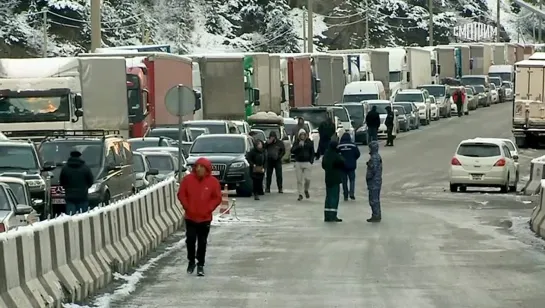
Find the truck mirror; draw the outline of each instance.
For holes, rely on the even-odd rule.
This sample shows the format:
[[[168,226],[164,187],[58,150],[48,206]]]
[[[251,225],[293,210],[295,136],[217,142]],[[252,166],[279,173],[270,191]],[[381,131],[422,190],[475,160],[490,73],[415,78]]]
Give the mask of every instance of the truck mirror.
[[[79,118],[80,117],[84,116],[83,115],[83,111],[80,109],[76,110],[75,109],[74,115]]]
[[[260,90],[258,88],[254,88],[252,89],[254,100],[254,102],[253,102],[255,106],[259,106],[260,104]]]
[[[291,82],[288,86],[289,94],[289,98],[290,100],[294,99],[295,95],[294,90],[294,86]]]
[[[473,58],[471,58],[469,63],[469,67],[471,71],[473,69],[473,65],[474,61]]]
[[[411,77],[410,72],[407,72],[407,82],[410,82],[411,81]]]
[[[202,100],[201,98],[202,96],[200,92],[196,90],[193,90],[195,97],[195,101],[194,112],[200,110],[202,107]]]
[[[81,95],[77,95],[75,96],[74,105],[76,109],[81,109],[82,107],[82,99]]]
[[[321,93],[321,80],[318,78],[316,78],[315,81],[315,87],[316,93]]]
[[[437,65],[437,74],[441,74],[441,65]]]

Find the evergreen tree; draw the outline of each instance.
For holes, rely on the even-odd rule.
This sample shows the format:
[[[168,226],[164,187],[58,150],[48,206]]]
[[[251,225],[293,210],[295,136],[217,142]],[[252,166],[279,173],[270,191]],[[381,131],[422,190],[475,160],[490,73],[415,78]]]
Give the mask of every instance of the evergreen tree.
[[[300,52],[298,44],[298,37],[296,33],[292,22],[289,17],[289,7],[286,0],[269,0],[264,8],[265,16],[262,24],[264,27],[262,28],[263,40],[257,41],[254,47],[256,51],[279,53]]]

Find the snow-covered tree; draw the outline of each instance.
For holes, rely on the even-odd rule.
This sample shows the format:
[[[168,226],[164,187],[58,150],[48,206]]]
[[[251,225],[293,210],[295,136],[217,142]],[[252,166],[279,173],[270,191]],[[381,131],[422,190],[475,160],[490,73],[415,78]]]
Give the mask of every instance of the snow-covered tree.
[[[265,15],[262,23],[262,40],[255,42],[254,49],[257,51],[279,53],[300,52],[298,44],[298,39],[292,22],[289,18],[289,7],[286,0],[269,0],[264,8]]]

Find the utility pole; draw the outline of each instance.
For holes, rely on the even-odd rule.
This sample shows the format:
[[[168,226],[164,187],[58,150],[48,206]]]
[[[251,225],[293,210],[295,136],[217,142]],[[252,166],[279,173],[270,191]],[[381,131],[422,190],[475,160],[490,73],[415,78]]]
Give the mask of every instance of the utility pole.
[[[542,41],[542,16],[540,15],[538,16],[539,20],[538,38],[538,43],[541,43]],[[539,0],[539,9],[541,12],[542,8],[542,0]]]
[[[313,32],[314,34],[313,27],[313,1],[315,0],[308,0],[308,22],[307,41],[308,45],[307,48],[307,52],[309,53],[313,53]]]
[[[95,52],[96,49],[101,47],[101,7],[100,9],[101,4],[101,0],[91,0],[91,52]]]
[[[500,41],[500,0],[497,0],[496,13],[496,42],[499,43]]]
[[[42,11],[43,21],[43,45],[42,49],[43,57],[45,58],[47,57],[48,47],[47,48],[48,42],[48,36],[47,29],[48,25],[47,20],[47,9],[44,8]]]
[[[305,7],[303,7],[303,11],[302,18],[303,18],[302,23],[303,43],[303,52],[306,53],[307,51],[307,41],[306,30],[307,32],[306,25],[306,17],[307,13],[305,9]]]
[[[369,12],[370,8],[369,7],[368,0],[365,0],[365,26],[366,30],[365,37],[365,47],[368,48],[369,48],[370,43],[369,30]]]
[[[429,19],[429,46],[433,46],[434,45],[433,40],[433,25],[434,27],[433,18],[433,0],[428,0]]]

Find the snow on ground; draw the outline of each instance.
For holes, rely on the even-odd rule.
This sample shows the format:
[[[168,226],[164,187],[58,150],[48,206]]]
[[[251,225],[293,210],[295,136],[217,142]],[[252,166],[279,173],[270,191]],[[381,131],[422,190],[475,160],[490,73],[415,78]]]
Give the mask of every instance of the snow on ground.
[[[490,12],[490,15],[493,20],[497,20],[497,1],[501,1],[500,6],[500,23],[504,28],[511,39],[511,42],[518,42],[519,37],[518,33],[518,29],[517,21],[529,16],[528,11],[522,10],[518,15],[511,12],[511,4],[509,0],[487,0],[487,6]],[[531,36],[520,35],[520,39],[521,43],[529,43],[534,41]]]
[[[539,237],[531,230],[529,225],[530,217],[522,217],[519,216],[515,217],[510,218],[512,225],[509,229],[516,238],[522,242],[535,248],[541,249],[545,249],[545,240]]]
[[[290,17],[293,23],[294,28],[296,29],[296,33],[299,38],[298,45],[303,52],[305,46],[307,46],[307,42],[303,40],[304,35],[303,30],[303,16],[304,10],[297,8],[293,8],[290,13]],[[313,22],[314,20],[313,28],[314,36],[323,36],[323,33],[328,30],[328,26],[324,21],[324,16],[319,14],[313,14]],[[304,30],[306,34],[307,26],[308,28],[306,21]],[[314,51],[318,50],[316,44],[314,44]],[[308,20],[308,17],[305,18]]]

